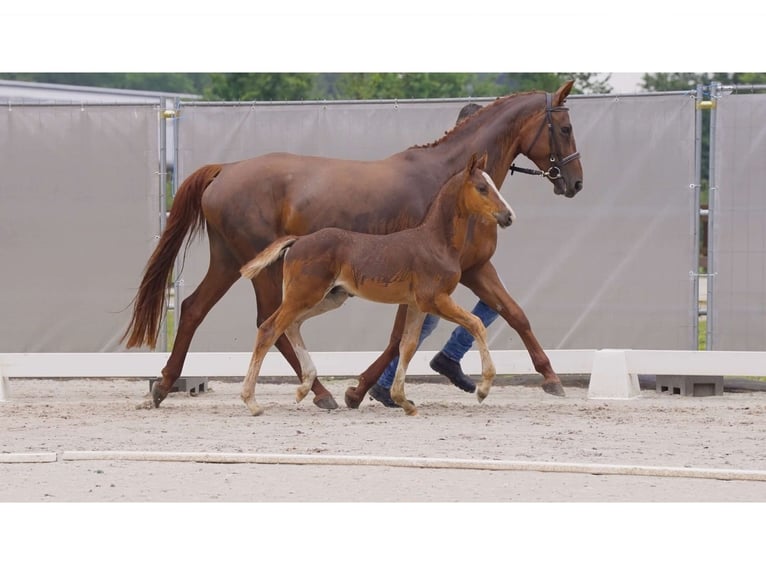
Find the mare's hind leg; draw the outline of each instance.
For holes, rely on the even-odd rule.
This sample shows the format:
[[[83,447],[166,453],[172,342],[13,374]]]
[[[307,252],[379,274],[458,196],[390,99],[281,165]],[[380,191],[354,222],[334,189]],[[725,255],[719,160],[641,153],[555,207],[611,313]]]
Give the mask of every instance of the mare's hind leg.
[[[354,387],[349,387],[345,393],[345,402],[348,408],[358,408],[367,392],[378,380],[385,370],[388,365],[399,353],[399,347],[408,309],[407,305],[399,305],[388,345],[381,355],[358,377],[358,385]]]
[[[506,321],[520,336],[529,354],[536,371],[545,378],[542,387],[545,392],[558,396],[565,396],[564,389],[558,376],[554,371],[549,359],[532,331],[530,323],[524,312],[507,291],[499,278],[495,269],[491,262],[487,262],[481,266],[464,272],[460,281],[470,289],[487,305],[497,310]]]
[[[399,349],[399,362],[391,389],[391,397],[398,405],[402,407],[407,415],[417,415],[417,410],[413,403],[406,399],[404,388],[404,381],[408,365],[414,354],[417,348],[418,341],[424,319],[426,314],[418,309],[415,305],[410,305],[407,309],[406,318]]]
[[[256,294],[259,324],[276,310],[281,301],[282,293],[282,265],[273,265],[259,274],[253,281]],[[323,386],[316,376],[312,383],[311,389],[315,394],[313,402],[319,408],[330,410],[337,409],[338,405],[330,392]],[[302,378],[300,362],[292,346],[286,337],[279,337],[274,345],[294,370],[298,376]]]
[[[482,371],[482,380],[476,390],[478,401],[482,402],[489,393],[496,371],[486,341],[486,330],[481,320],[471,313],[462,308],[447,294],[436,296],[433,303],[436,312],[442,317],[464,327],[475,339],[480,352]]]
[[[227,249],[214,229],[210,228],[208,232],[210,247],[210,261],[207,273],[195,291],[182,302],[177,332],[171,353],[165,366],[162,370],[162,380],[152,386],[151,402],[144,403],[143,407],[158,407],[167,396],[174,383],[180,376],[194,333],[210,310],[229,289],[239,277],[239,264]]]

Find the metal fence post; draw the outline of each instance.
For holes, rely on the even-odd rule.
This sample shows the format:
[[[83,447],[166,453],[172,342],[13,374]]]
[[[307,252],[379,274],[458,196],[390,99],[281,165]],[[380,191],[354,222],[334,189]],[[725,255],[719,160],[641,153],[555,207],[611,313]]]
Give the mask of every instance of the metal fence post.
[[[180,121],[179,123],[181,105],[180,98],[176,98],[174,102],[174,108],[175,112],[174,116],[173,145],[173,168],[172,191],[172,197],[175,198],[179,186],[180,162],[179,143]],[[174,302],[173,341],[174,343],[178,329],[181,307],[181,303],[183,299],[183,281],[181,277],[181,264],[176,260],[174,272]]]
[[[166,201],[167,165],[166,146],[167,148],[166,111],[166,97],[161,97],[159,103],[159,109],[158,113],[159,117],[159,234],[161,235],[165,228],[167,208]],[[161,323],[158,348],[162,351],[167,351],[167,309],[165,309]]]
[[[716,152],[716,140],[717,102],[720,83],[714,81],[710,86],[710,98],[713,103],[711,110],[709,131],[710,135],[709,144],[709,187],[707,239],[708,243],[707,274],[707,309],[706,332],[706,350],[712,350],[714,346],[713,338],[715,315],[714,285],[716,270],[715,243],[716,239],[714,228],[717,204],[717,188],[715,164]]]
[[[706,107],[703,103],[704,92],[702,84],[698,84],[696,90],[695,121],[695,165],[693,189],[694,198],[692,222],[694,247],[692,266],[690,274],[692,287],[692,323],[690,349],[697,350],[699,343],[699,317],[700,313],[699,298],[699,262],[701,253],[700,244],[700,205],[702,161],[702,131],[703,127],[702,114]]]

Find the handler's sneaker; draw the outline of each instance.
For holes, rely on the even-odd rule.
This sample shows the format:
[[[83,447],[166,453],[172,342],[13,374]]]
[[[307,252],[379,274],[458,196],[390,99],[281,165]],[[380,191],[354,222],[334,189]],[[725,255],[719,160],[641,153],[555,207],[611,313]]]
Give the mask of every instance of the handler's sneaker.
[[[392,408],[401,408],[397,403],[392,400],[390,393],[390,389],[384,387],[376,383],[369,391],[369,396],[374,399],[381,403],[387,407]]]
[[[459,363],[451,359],[442,352],[439,352],[429,363],[431,368],[435,371],[445,376],[456,386],[462,390],[469,393],[474,393],[476,388],[475,384],[468,376],[464,374]]]

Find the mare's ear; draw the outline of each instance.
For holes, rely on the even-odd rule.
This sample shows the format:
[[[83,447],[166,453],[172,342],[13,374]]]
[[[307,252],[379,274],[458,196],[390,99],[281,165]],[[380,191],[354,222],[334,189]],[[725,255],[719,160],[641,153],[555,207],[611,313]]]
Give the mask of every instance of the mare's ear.
[[[553,98],[553,106],[561,106],[565,102],[566,98],[569,94],[574,84],[574,80],[569,80],[558,89],[555,94]]]

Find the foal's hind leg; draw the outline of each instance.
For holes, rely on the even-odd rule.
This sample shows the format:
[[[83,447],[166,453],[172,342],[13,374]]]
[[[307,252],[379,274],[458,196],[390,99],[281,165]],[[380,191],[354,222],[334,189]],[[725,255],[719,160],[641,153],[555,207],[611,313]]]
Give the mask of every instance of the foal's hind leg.
[[[274,265],[265,270],[253,280],[258,308],[258,320],[259,324],[279,307],[282,295],[282,282],[281,265]],[[311,389],[315,394],[313,402],[319,408],[330,410],[337,409],[338,405],[330,392],[321,383],[318,378],[314,377]],[[286,337],[279,337],[274,345],[291,366],[298,376],[302,378],[300,362],[292,346]]]
[[[442,317],[464,327],[475,339],[480,353],[482,369],[482,380],[476,390],[478,401],[482,402],[488,395],[496,372],[486,341],[486,329],[479,318],[462,308],[447,294],[436,296],[434,301],[435,311]]]
[[[268,351],[285,330],[294,320],[296,313],[284,308],[284,306],[280,306],[277,311],[259,326],[254,350],[242,387],[241,398],[255,417],[263,413],[263,408],[259,406],[255,399],[255,385],[264,359]]]
[[[301,402],[308,393],[311,388],[312,382],[317,376],[317,370],[306,348],[305,343],[300,333],[300,327],[303,321],[294,321],[285,332],[285,334],[293,348],[300,363],[301,371],[301,383],[296,391],[296,402]]]

